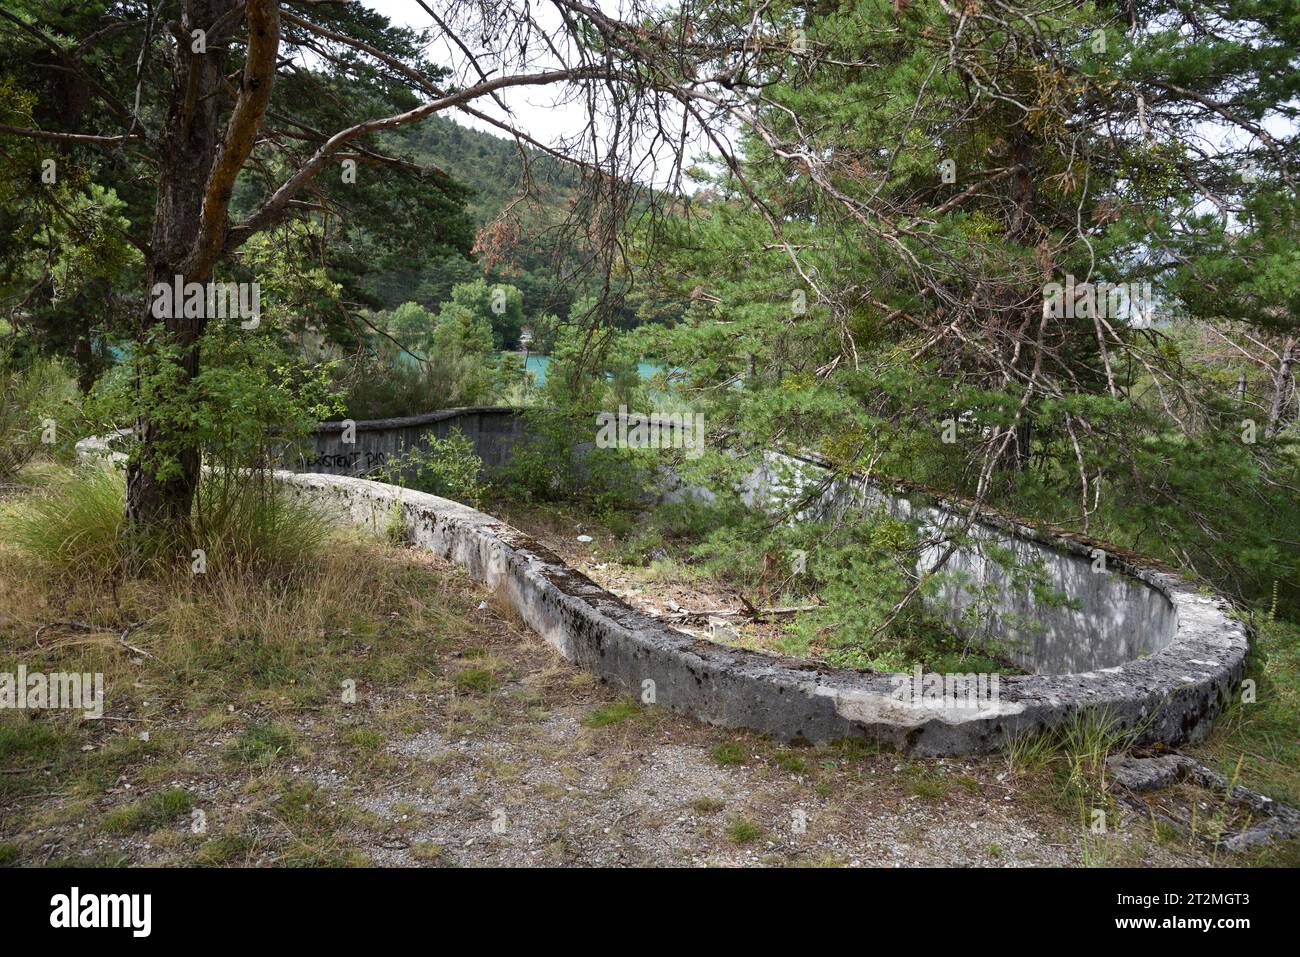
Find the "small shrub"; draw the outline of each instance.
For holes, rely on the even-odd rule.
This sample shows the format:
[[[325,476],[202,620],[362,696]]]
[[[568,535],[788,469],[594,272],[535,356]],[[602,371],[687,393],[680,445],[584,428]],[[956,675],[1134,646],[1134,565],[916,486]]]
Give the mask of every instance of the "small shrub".
[[[592,502],[597,514],[607,514],[611,509],[641,501],[657,476],[660,462],[658,450],[603,448],[590,447],[596,437],[595,415],[582,406],[567,405],[562,407],[529,409],[524,413],[527,423],[523,438],[512,448],[510,457],[498,479],[505,495],[525,501],[547,501],[579,498]]]
[[[76,387],[62,363],[48,359],[38,359],[20,368],[15,363],[10,349],[0,345],[0,483],[9,482],[38,452],[51,453],[58,459],[69,456],[76,437],[69,415],[69,409],[75,410]],[[54,427],[49,434],[44,431],[47,421]]]
[[[476,507],[482,503],[485,489],[479,478],[483,465],[482,461],[475,452],[473,442],[456,428],[446,438],[439,438],[431,434],[424,434],[419,445],[406,449],[390,458],[376,477],[384,481],[441,496]]]

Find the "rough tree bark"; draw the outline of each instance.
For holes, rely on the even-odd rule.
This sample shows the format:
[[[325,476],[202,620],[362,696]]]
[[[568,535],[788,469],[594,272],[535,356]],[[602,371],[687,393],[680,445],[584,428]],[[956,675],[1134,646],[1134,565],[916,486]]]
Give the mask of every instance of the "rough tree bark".
[[[1284,411],[1287,406],[1291,391],[1294,386],[1293,367],[1300,357],[1297,353],[1297,340],[1290,336],[1282,348],[1278,369],[1274,376],[1274,395],[1265,432],[1266,437],[1271,439],[1277,436],[1283,423]]]
[[[169,49],[172,79],[167,119],[161,135],[160,168],[147,279],[151,291],[157,283],[171,284],[178,274],[186,282],[207,283],[211,278],[228,230],[226,216],[235,178],[250,152],[272,91],[279,40],[279,0],[246,0],[244,15],[248,25],[248,50],[238,97],[223,136],[219,122],[226,95],[223,75],[228,58],[226,50],[239,22],[239,0],[185,0],[181,21]],[[136,426],[142,449],[127,471],[126,517],[131,524],[156,527],[181,525],[188,520],[200,476],[201,450],[186,432],[148,413],[158,396],[143,396]],[[185,317],[178,307],[163,319],[154,318],[152,295],[146,295],[144,339],[178,349],[182,386],[199,373],[199,340],[206,324],[206,317]],[[206,52],[194,52],[194,32],[203,29]],[[176,465],[160,478],[160,468],[170,460]]]

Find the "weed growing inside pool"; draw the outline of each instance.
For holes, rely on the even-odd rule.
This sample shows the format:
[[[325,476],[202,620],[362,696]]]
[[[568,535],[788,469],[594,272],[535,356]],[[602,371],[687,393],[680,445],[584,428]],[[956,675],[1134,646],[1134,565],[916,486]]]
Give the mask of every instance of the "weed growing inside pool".
[[[916,570],[928,537],[917,523],[897,518],[882,507],[829,522],[773,523],[763,510],[718,511],[715,525],[704,532],[691,552],[707,571],[751,598],[751,603],[801,608],[785,618],[771,650],[798,656],[819,658],[835,666],[898,672],[910,671],[917,662],[932,671],[1019,673],[1012,659],[1013,649],[983,629],[956,631],[930,610],[926,600],[935,596],[948,578],[946,571],[917,583]],[[1011,552],[992,558],[1012,576],[1025,579],[1027,589],[1039,582],[1016,564],[1016,556]],[[964,583],[965,590],[979,592],[978,586]],[[915,591],[914,600],[901,601]]]

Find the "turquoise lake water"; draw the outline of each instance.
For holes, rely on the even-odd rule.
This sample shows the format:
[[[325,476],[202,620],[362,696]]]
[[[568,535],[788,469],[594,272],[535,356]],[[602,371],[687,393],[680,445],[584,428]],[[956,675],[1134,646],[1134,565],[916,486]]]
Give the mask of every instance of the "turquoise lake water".
[[[530,354],[527,359],[526,370],[534,375],[537,387],[545,386],[546,374],[550,360],[549,356]],[[638,365],[638,374],[642,380],[648,380],[665,370],[665,366],[641,361]],[[514,356],[517,368],[521,356],[517,353],[507,353],[506,356]]]
[[[541,387],[545,384],[547,371],[550,361],[549,356],[529,354],[527,361],[526,370],[534,375],[536,387]],[[648,380],[665,370],[665,366],[641,361],[638,365],[638,373],[643,380]],[[112,345],[109,350],[116,362],[124,361],[128,354],[126,350]],[[522,357],[522,353],[502,353],[507,358],[513,357],[516,369]],[[401,358],[408,362],[416,362],[411,357],[403,354]],[[674,368],[673,372],[682,371]]]

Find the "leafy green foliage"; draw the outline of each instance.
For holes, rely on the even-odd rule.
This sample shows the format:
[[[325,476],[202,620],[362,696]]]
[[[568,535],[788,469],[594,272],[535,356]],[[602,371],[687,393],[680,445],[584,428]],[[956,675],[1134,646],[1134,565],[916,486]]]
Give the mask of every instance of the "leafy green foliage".
[[[74,424],[76,412],[75,389],[61,362],[39,357],[23,368],[13,361],[11,349],[0,344],[0,482],[7,482],[39,451],[66,457],[77,434]]]
[[[106,422],[128,423],[143,411],[175,438],[155,444],[151,466],[160,479],[179,472],[179,458],[196,440],[208,463],[228,469],[267,467],[278,461],[280,453],[340,408],[329,387],[334,364],[305,362],[278,334],[273,322],[264,320],[255,330],[243,330],[237,322],[212,322],[198,346],[209,361],[196,377],[187,377],[182,370],[182,346],[158,341],[147,342],[96,391],[92,405],[98,418]],[[129,456],[141,454],[135,435],[127,435],[125,443]]]
[[[485,494],[485,487],[480,480],[483,463],[475,452],[473,442],[458,429],[453,429],[447,437],[440,438],[431,433],[423,434],[419,444],[391,456],[376,476],[383,481],[435,494],[476,508],[481,504]]]
[[[1013,22],[962,26],[936,6],[857,0],[833,6],[772,8],[773,21],[802,29],[807,48],[774,65],[762,115],[768,135],[746,138],[742,170],[719,168],[688,211],[644,230],[634,245],[651,296],[689,303],[681,320],[637,330],[642,350],[686,371],[680,385],[742,458],[778,442],[813,449],[841,468],[919,483],[1151,553],[1250,602],[1279,591],[1286,615],[1300,612],[1300,543],[1276,530],[1296,524],[1300,465],[1295,439],[1297,384],[1282,359],[1296,344],[1295,198],[1295,25],[1254,6],[1153,5],[1137,12],[1138,29],[1122,29],[1107,6],[1083,5]],[[1065,275],[1154,284],[1155,329],[1113,316],[1105,329],[1088,316],[1044,316],[1043,281]],[[1209,123],[1250,127],[1268,115],[1289,133],[1207,153],[1188,146]],[[1186,26],[1204,15],[1222,26],[1212,37]],[[1146,115],[1133,122],[1136,89],[1144,90]],[[879,618],[864,596],[851,617]],[[1243,438],[1243,421],[1258,425],[1259,440]],[[945,160],[956,167],[954,182],[939,176]]]

